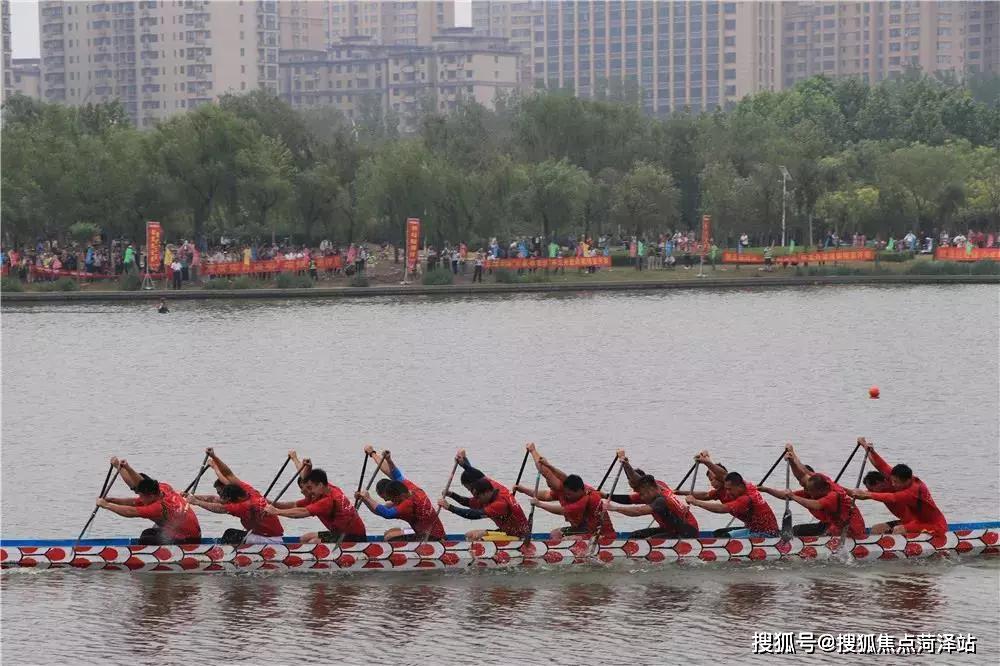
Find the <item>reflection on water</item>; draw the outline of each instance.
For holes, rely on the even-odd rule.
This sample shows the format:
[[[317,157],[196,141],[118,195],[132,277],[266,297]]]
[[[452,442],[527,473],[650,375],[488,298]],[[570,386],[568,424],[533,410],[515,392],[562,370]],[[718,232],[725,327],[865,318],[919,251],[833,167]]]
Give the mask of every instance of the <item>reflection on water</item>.
[[[409,478],[434,491],[442,488],[456,448],[464,445],[476,465],[502,481],[514,481],[524,441],[535,441],[551,461],[596,483],[617,445],[658,478],[680,479],[697,449],[708,448],[731,468],[758,479],[785,441],[794,441],[805,462],[835,474],[862,433],[878,443],[890,461],[906,460],[931,487],[936,501],[952,520],[996,520],[995,473],[1000,465],[997,392],[998,302],[995,286],[935,288],[834,288],[459,299],[178,303],[167,318],[133,304],[4,309],[2,338],[3,420],[2,511],[4,536],[66,537],[80,530],[112,452],[178,487],[188,483],[206,444],[213,443],[241,478],[265,486],[289,445],[314,458],[341,487],[354,487],[362,444],[390,448]],[[741,566],[622,566],[444,573],[146,575],[74,572],[11,572],[0,575],[0,655],[5,663],[154,664],[248,663],[443,664],[629,664],[747,662],[755,631],[971,633],[979,637],[979,659],[998,661],[999,558],[989,561]],[[94,537],[137,533],[144,525],[102,513],[91,530]],[[985,353],[946,353],[940,342],[953,337],[955,322],[962,322],[962,349]],[[201,513],[204,534],[219,534],[233,519]],[[648,521],[614,516],[620,530],[644,528]],[[288,521],[289,534],[316,529],[314,520]],[[809,663],[851,663],[841,655],[809,656]],[[702,528],[721,527],[726,517],[699,514]],[[560,519],[538,512],[536,528],[550,530]],[[446,528],[467,531],[469,522],[446,513]],[[888,516],[870,501],[864,515],[873,523]],[[880,401],[868,401],[865,389],[875,383],[883,389]],[[39,481],[60,491],[39,500]],[[365,513],[373,532],[389,525]]]

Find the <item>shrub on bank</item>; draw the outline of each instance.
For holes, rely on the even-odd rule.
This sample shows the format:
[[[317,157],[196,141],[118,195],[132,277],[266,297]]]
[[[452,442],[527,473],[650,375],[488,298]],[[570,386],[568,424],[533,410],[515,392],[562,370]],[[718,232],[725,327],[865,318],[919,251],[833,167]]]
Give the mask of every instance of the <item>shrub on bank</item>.
[[[19,279],[11,277],[2,277],[0,280],[0,291],[5,292],[22,292],[24,289],[23,285]]]
[[[899,263],[909,261],[915,258],[915,252],[911,251],[894,252],[880,251],[878,254],[878,260],[882,262]]]
[[[515,284],[536,283],[550,282],[551,278],[550,274],[545,273],[543,269],[536,270],[534,273],[529,272],[519,275],[514,271],[503,269],[499,269],[494,272],[497,283]]]
[[[996,261],[976,261],[969,268],[970,274],[979,275],[996,275],[1000,274],[1000,262]]]
[[[244,275],[233,279],[230,283],[230,288],[235,289],[251,289],[262,288],[262,284],[260,281]]]
[[[451,285],[454,281],[453,273],[449,270],[440,268],[424,273],[422,280],[422,285]]]
[[[67,277],[63,277],[54,281],[48,282],[43,282],[38,284],[38,290],[44,292],[51,292],[62,291],[66,292],[79,290],[79,286],[77,282],[71,278]]]
[[[358,273],[353,276],[348,284],[352,287],[367,287],[371,284],[368,279],[364,273]]]
[[[131,273],[127,273],[122,276],[118,282],[119,289],[123,291],[137,291],[141,289],[142,283],[142,279],[137,274]]]
[[[299,275],[292,273],[285,272],[278,275],[275,281],[276,287],[283,289],[306,288],[310,288],[314,286],[314,282],[308,275]]]
[[[204,289],[215,290],[223,290],[233,288],[233,282],[227,278],[214,278],[205,282],[203,286]]]
[[[881,271],[877,271],[870,269],[864,269],[845,266],[815,266],[799,267],[795,269],[796,276],[839,276],[862,275],[869,275],[881,273]]]

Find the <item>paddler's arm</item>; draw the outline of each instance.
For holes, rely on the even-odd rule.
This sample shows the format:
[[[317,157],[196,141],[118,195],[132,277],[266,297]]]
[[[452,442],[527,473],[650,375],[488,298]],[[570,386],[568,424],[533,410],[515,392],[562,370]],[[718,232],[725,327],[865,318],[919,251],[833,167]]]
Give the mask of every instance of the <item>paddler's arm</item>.
[[[275,504],[270,504],[265,507],[265,512],[271,515],[275,515],[290,518],[306,518],[312,515],[307,507],[278,508]]]
[[[649,515],[652,513],[652,508],[648,505],[632,505],[624,506],[608,503],[606,507],[608,511],[618,513],[627,516],[635,517]]]
[[[280,509],[285,509],[294,508],[299,506],[297,501],[293,500],[286,501],[270,502],[268,503]]]
[[[790,469],[792,473],[800,484],[804,484],[804,481],[809,472],[805,468],[798,457],[791,443],[787,443],[785,446],[786,454],[786,460],[788,461]]]
[[[823,508],[820,501],[793,493],[793,492],[788,491],[788,498],[808,509],[813,510],[820,510]]]
[[[719,502],[714,502],[704,501],[696,499],[691,496],[687,496],[685,499],[688,504],[698,507],[713,513],[725,514],[729,514],[730,512],[726,505]]]
[[[631,466],[624,449],[618,449],[616,453],[619,460],[620,460],[622,469],[626,475],[629,485],[634,488],[639,478],[632,466]]]
[[[537,499],[532,499],[531,504],[548,512],[559,515],[563,515],[564,511],[562,505],[557,502],[543,502]]]
[[[696,491],[692,492],[688,490],[680,489],[674,491],[674,494],[680,496],[688,496],[700,500],[710,500],[714,498],[710,495],[711,491]]]
[[[485,518],[486,516],[484,512],[480,510],[458,507],[450,504],[443,498],[438,499],[438,506],[461,517],[471,520],[477,520]]]
[[[710,456],[708,451],[703,451],[695,456],[695,460],[704,464],[709,471],[717,478],[724,478],[727,473],[725,469],[713,461]]]
[[[117,468],[122,479],[130,489],[134,489],[141,480],[141,476],[133,469],[125,459],[119,459],[113,456],[110,463]]]
[[[135,506],[126,505],[113,503],[107,500],[99,498],[95,504],[99,507],[108,510],[123,517],[139,517],[139,512]]]
[[[465,497],[453,492],[449,491],[447,497],[453,500],[464,506],[468,507],[472,497]]]
[[[224,514],[228,513],[224,505],[220,503],[216,502],[199,500],[196,496],[189,496],[187,499],[190,504],[200,507],[214,513],[220,514]]]
[[[372,512],[381,517],[390,519],[398,517],[398,510],[394,507],[378,503],[371,497],[369,493],[365,491],[355,493],[355,498],[361,500]]]
[[[540,454],[537,450],[535,443],[529,442],[526,446],[532,457],[537,470],[545,479],[546,483],[550,489],[556,489],[561,488],[565,475],[560,478],[557,474],[557,470],[554,470]]]
[[[518,484],[513,487],[517,492],[525,495],[530,498],[535,497],[540,500],[548,501],[553,499],[551,491],[547,490],[539,490],[536,496],[533,486],[530,487]]]
[[[779,499],[785,499],[786,493],[791,492],[784,489],[779,489],[768,487],[763,486],[759,486],[758,489],[760,492],[769,494]]]
[[[466,450],[463,448],[458,450],[455,459],[456,463],[460,466],[465,470],[475,469],[474,467],[468,459],[466,454]]]
[[[376,452],[373,446],[367,444],[364,449],[366,453],[371,457],[379,470],[389,478],[393,478],[392,470],[395,466],[390,459],[390,453],[388,450],[384,451],[381,455]]]
[[[606,499],[608,499],[612,502],[623,505],[632,505],[637,503],[632,501],[632,496],[629,494],[615,494],[613,495],[606,496]]]
[[[213,448],[210,447],[205,449],[209,457],[209,462],[220,481],[229,484],[238,484],[240,480],[232,471],[215,453]]]
[[[887,477],[891,475],[892,468],[874,449],[874,445],[862,437],[858,439],[858,444],[865,448],[867,455],[877,470]]]

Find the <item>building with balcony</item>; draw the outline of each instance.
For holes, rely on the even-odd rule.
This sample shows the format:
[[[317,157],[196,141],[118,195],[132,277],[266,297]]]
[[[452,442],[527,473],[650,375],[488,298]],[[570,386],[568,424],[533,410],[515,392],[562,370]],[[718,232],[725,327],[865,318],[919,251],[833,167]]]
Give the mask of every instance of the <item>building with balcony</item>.
[[[11,72],[12,86],[12,93],[19,93],[34,99],[41,99],[41,81],[40,58],[19,59],[15,58],[12,62]]]
[[[75,105],[120,100],[137,127],[150,127],[174,113],[212,102],[225,93],[262,89],[277,93],[278,65],[278,14],[276,0],[233,0],[225,3],[205,0],[156,0],[85,2],[43,0],[39,4],[41,52],[41,93],[44,100]]]
[[[280,95],[295,108],[336,107],[352,120],[360,117],[366,108],[384,113],[394,111],[400,117],[400,131],[415,131],[421,113],[454,109],[460,101],[471,99],[491,108],[498,93],[506,93],[518,89],[519,52],[504,39],[473,35],[470,28],[443,30],[428,46],[383,45],[368,37],[354,37],[338,40],[327,50],[282,50]]]

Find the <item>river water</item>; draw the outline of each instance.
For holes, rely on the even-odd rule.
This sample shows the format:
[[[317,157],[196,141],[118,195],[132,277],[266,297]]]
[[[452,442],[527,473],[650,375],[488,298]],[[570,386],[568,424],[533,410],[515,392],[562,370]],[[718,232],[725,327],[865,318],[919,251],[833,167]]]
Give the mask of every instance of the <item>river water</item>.
[[[181,488],[194,477],[205,445],[213,445],[239,475],[261,486],[269,482],[289,447],[295,447],[346,489],[356,484],[364,443],[389,449],[406,474],[433,493],[444,486],[455,448],[466,447],[473,462],[498,479],[514,480],[526,440],[566,471],[599,481],[617,446],[625,446],[634,464],[676,483],[700,448],[755,480],[770,466],[785,441],[795,441],[804,461],[835,475],[860,434],[874,440],[889,462],[906,461],[928,484],[951,522],[1000,519],[996,488],[1000,467],[998,420],[998,290],[992,286],[875,288],[851,287],[498,297],[247,302],[177,302],[166,316],[143,304],[4,307],[2,315],[2,536],[73,538],[88,515],[112,454],[126,457],[139,469]],[[971,663],[1000,655],[1000,563],[994,558],[957,562],[661,567],[426,574],[146,575],[74,572],[5,572],[0,579],[4,663],[371,663],[668,663],[750,659],[754,631],[976,635],[978,656],[937,656],[936,663]],[[101,512],[90,531],[91,536],[135,535],[144,525]],[[201,513],[204,534],[219,534],[232,519]],[[814,654],[809,661],[850,663],[859,657]],[[286,521],[289,534],[313,530],[318,522]],[[862,505],[870,523],[889,515],[871,502]],[[471,523],[445,513],[449,531],[469,529]],[[702,528],[722,525],[726,518],[700,512]],[[619,530],[645,526],[643,519],[616,519]],[[537,529],[556,526],[556,516],[540,515]],[[371,531],[389,524],[365,513]],[[872,383],[883,390],[879,401],[866,398]]]

